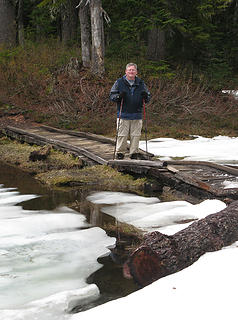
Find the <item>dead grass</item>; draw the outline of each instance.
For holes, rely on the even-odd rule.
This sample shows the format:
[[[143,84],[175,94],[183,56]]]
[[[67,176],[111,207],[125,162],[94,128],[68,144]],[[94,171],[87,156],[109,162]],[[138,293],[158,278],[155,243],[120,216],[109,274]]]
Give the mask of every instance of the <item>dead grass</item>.
[[[121,64],[117,62],[108,66],[109,72],[103,79],[92,76],[87,70],[83,69],[76,50],[69,51],[57,43],[43,43],[36,46],[27,45],[24,49],[18,48],[10,52],[3,52],[0,56],[0,116],[19,114],[23,119],[62,128],[73,129],[111,136],[115,136],[116,130],[115,116],[116,112],[116,105],[109,100],[109,92],[113,83],[122,73]],[[233,97],[211,89],[204,79],[199,82],[195,82],[192,77],[186,76],[179,70],[173,78],[158,77],[154,79],[144,79],[152,94],[151,102],[146,106],[148,122],[148,137],[162,136],[178,138],[185,138],[192,134],[211,136],[220,134],[232,136],[236,134],[238,127],[238,119],[237,102]],[[112,74],[117,75],[112,80]]]
[[[47,171],[55,169],[59,170],[65,168],[63,169],[81,168],[81,162],[68,153],[64,154],[51,148],[50,154],[46,160],[42,161],[34,161],[36,162],[29,161],[29,156],[32,151],[38,150],[42,147],[36,146],[31,146],[27,144],[23,143],[23,144],[16,141],[10,140],[4,137],[0,139],[0,161],[16,166],[25,171],[32,173],[38,173]]]

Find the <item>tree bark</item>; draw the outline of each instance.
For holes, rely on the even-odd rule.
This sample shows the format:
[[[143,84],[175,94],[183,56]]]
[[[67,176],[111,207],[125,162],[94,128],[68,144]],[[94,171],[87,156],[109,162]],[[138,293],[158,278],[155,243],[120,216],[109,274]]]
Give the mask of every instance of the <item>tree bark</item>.
[[[166,49],[165,48],[165,31],[158,28],[153,28],[153,29],[149,31],[148,38],[148,44],[147,57],[152,60],[157,61],[158,61],[165,58]]]
[[[90,16],[89,5],[85,5],[84,3],[80,5],[79,12],[80,27],[81,33],[81,49],[82,61],[83,65],[85,68],[89,68],[91,64],[91,42],[90,23]]]
[[[18,0],[17,17],[17,23],[18,39],[18,44],[21,46],[25,45],[24,44],[24,32],[23,15],[23,0]]]
[[[78,0],[68,0],[62,5],[61,12],[61,22],[62,20],[61,27],[61,38],[63,43],[66,44],[77,39],[77,35],[78,15],[78,9],[76,9],[77,3],[78,5]]]
[[[105,71],[104,66],[104,34],[103,23],[102,8],[102,4],[101,0],[91,0],[90,3],[91,26],[92,42],[92,51],[91,68],[91,72],[96,75],[101,76],[103,75]]]
[[[238,240],[238,201],[235,201],[225,209],[215,214],[210,215],[193,223],[188,227],[170,236],[165,235],[159,232],[148,233],[145,237],[142,244],[132,253],[123,268],[124,276],[128,278],[132,277],[139,286],[143,287],[158,279],[181,270],[189,266],[199,259],[205,253],[219,250],[223,247],[227,246]]]
[[[2,45],[11,46],[16,44],[16,32],[15,13],[15,8],[13,2],[9,0],[0,0],[0,45]]]

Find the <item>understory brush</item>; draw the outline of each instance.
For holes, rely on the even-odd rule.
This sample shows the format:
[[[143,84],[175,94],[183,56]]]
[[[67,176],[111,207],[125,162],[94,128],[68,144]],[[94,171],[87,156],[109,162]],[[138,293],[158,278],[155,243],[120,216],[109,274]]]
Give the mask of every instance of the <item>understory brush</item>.
[[[13,113],[15,109],[23,115],[25,119],[57,127],[82,131],[111,136],[116,136],[116,105],[109,100],[110,89],[116,79],[111,79],[116,75],[121,76],[125,70],[124,62],[112,64],[112,59],[105,62],[107,72],[103,78],[98,78],[82,67],[81,59],[77,48],[67,48],[56,42],[35,44],[29,43],[24,47],[0,52],[0,113],[5,116],[10,114],[8,108]],[[160,69],[156,69],[152,77],[148,72],[146,62],[142,60],[140,66],[140,73],[145,81],[152,95],[151,101],[146,107],[146,116],[148,127],[148,137],[165,136],[180,138],[185,138],[192,134],[209,136],[221,134],[228,135],[236,135],[238,127],[238,113],[237,109],[238,101],[231,95],[223,94],[220,89],[212,89],[204,79],[200,81],[196,80],[186,72],[182,73],[180,69],[168,73],[160,74]]]

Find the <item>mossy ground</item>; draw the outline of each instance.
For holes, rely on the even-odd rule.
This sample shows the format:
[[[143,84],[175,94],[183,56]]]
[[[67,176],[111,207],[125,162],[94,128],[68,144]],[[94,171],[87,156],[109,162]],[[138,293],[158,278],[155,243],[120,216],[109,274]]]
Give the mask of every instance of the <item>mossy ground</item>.
[[[43,173],[37,175],[37,178],[52,186],[59,186],[57,187],[84,185],[90,186],[94,186],[98,189],[108,190],[133,191],[143,191],[146,180],[145,178],[135,179],[131,176],[120,173],[110,167],[102,165],[97,165],[90,167],[85,167],[79,170],[75,169],[65,170],[56,170],[50,171]]]
[[[42,149],[41,147],[34,145],[33,146],[25,143],[21,143],[7,139],[4,137],[0,139],[0,161],[16,166],[25,171],[35,174],[55,169],[57,170],[64,169],[80,168],[80,164],[79,160],[75,158],[71,155],[67,153],[62,153],[53,149],[52,149],[46,161],[30,161],[29,156],[31,152]]]
[[[17,167],[32,174],[34,174],[35,178],[52,188],[65,188],[85,185],[97,189],[133,192],[143,192],[146,179],[142,178],[136,179],[129,175],[123,174],[108,166],[98,165],[90,167],[82,167],[81,161],[68,153],[64,153],[51,149],[50,155],[43,161],[30,161],[29,156],[32,151],[39,150],[41,147],[35,145],[31,146],[27,144],[13,141],[4,137],[0,139],[0,161]]]

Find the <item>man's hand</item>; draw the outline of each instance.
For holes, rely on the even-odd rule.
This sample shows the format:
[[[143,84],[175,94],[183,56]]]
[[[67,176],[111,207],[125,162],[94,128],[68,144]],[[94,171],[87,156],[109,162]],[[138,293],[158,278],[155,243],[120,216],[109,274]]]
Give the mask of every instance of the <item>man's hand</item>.
[[[146,91],[142,91],[141,95],[144,100],[147,100],[148,96],[147,92]]]
[[[126,96],[126,92],[122,91],[119,95],[120,100],[121,99],[125,99]]]

